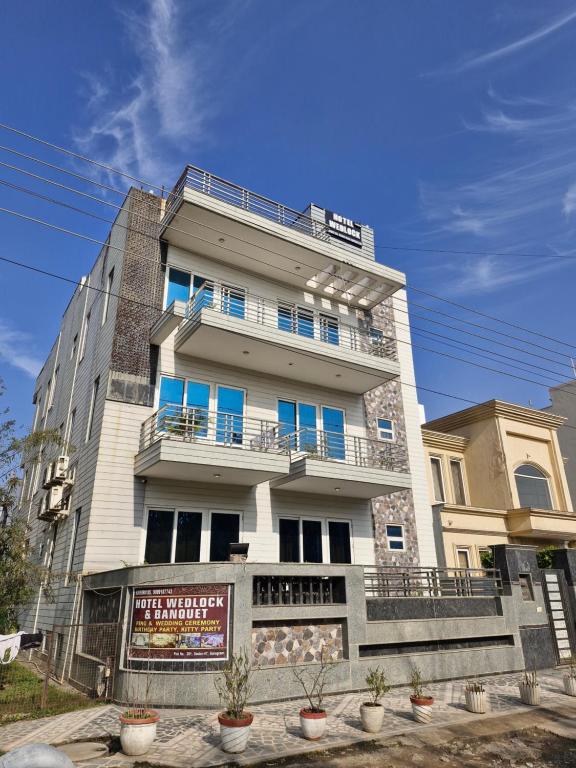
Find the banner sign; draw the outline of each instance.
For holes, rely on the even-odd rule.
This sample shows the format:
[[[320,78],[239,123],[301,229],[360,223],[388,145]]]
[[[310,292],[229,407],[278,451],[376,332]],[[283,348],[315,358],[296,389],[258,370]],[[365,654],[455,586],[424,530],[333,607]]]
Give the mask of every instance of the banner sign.
[[[362,234],[361,225],[348,218],[342,216],[331,211],[325,210],[325,222],[330,236],[334,237],[362,248]]]
[[[133,592],[131,624],[128,652],[128,659],[164,661],[228,660],[230,596],[230,585],[218,584],[187,585],[135,588]]]

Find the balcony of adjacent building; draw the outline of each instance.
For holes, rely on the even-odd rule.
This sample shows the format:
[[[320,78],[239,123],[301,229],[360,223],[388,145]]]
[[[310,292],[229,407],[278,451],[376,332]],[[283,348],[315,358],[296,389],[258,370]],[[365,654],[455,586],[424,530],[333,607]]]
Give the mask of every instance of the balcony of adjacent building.
[[[567,542],[576,540],[576,513],[568,511],[547,509],[539,509],[530,507],[508,510],[506,516],[506,523],[509,535],[514,538],[547,540]]]
[[[278,490],[364,499],[373,498],[412,487],[406,452],[396,444],[374,439],[337,432],[331,432],[305,428],[283,436],[289,453],[289,471],[283,476],[271,481],[271,487]]]
[[[174,405],[165,405],[142,424],[140,449],[135,458],[134,473],[139,476],[172,480],[246,486],[250,486],[285,475],[289,470],[289,455],[287,443],[280,437],[278,424],[231,413],[217,412]]]
[[[365,329],[347,322],[338,314],[320,309],[267,299],[234,287],[206,282],[193,295],[187,305],[180,302],[172,304],[156,323],[151,332],[151,342],[160,345],[175,328],[174,349],[176,353],[227,364],[268,375],[279,376],[300,382],[360,394],[370,390],[399,375],[400,371],[394,339],[385,336],[381,330],[369,327]]]
[[[312,206],[307,212],[296,211],[198,168],[187,166],[168,198],[161,226],[161,237],[174,246],[195,252],[230,266],[325,296],[352,306],[371,308],[401,288],[405,282],[403,274],[375,261],[373,251],[347,244],[338,238],[325,222],[311,215]]]

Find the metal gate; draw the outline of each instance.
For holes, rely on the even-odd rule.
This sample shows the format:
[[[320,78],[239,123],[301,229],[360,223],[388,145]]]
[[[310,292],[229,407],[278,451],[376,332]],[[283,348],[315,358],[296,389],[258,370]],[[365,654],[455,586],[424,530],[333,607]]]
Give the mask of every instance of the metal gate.
[[[575,627],[567,589],[564,571],[560,570],[544,569],[542,571],[544,592],[549,619],[556,648],[558,662],[566,662],[576,651],[576,644]]]

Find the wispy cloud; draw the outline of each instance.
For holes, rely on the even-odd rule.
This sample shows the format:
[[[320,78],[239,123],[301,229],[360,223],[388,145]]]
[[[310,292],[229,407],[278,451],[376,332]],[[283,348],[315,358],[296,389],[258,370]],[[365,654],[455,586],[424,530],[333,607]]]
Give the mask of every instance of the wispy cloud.
[[[569,216],[576,211],[576,181],[568,188],[564,196],[563,201],[563,212],[565,216]]]
[[[135,12],[123,14],[127,46],[134,52],[134,74],[126,81],[125,73],[100,72],[86,74],[86,107],[91,123],[76,130],[75,141],[81,151],[113,167],[120,168],[151,183],[160,184],[170,179],[185,160],[181,153],[189,153],[208,140],[207,122],[219,109],[213,89],[209,88],[209,77],[213,59],[209,37],[224,35],[231,30],[231,21],[242,4],[239,0],[230,0],[217,6],[203,26],[207,39],[200,41],[189,28],[186,12],[191,6],[172,0],[149,0]]]
[[[30,350],[32,339],[30,335],[17,330],[13,328],[5,321],[0,318],[0,359],[12,366],[22,371],[32,378],[36,377],[42,366],[40,359],[35,356]]]
[[[447,74],[457,74],[484,66],[496,61],[509,57],[541,41],[576,20],[576,9],[545,23],[531,32],[502,46],[486,52],[466,58],[457,63],[445,66],[430,74],[436,75]]]

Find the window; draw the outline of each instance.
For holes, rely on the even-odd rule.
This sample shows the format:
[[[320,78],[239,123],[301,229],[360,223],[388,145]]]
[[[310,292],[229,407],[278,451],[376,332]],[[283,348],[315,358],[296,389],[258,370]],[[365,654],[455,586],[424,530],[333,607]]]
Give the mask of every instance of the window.
[[[73,338],[72,343],[70,355],[70,359],[74,359],[74,358],[76,354],[78,341],[78,334],[75,334]]]
[[[59,525],[57,522],[54,526],[47,554],[46,567],[49,572],[52,570],[56,545],[56,541],[58,532]]]
[[[87,427],[86,438],[86,442],[91,438],[93,427],[95,411],[99,387],[100,377],[97,377],[93,384],[91,400],[89,410]]]
[[[343,461],[345,458],[344,416],[344,411],[342,410],[329,407],[322,407],[322,417],[325,443],[324,448],[326,457],[337,460]]]
[[[73,520],[73,525],[70,549],[66,579],[68,582],[68,573],[74,571],[78,534],[81,517],[81,508],[77,508]]]
[[[169,307],[174,301],[188,302],[190,297],[191,277],[190,273],[170,267],[168,270],[168,282],[166,296],[165,307]]]
[[[280,554],[279,562],[300,562],[300,521],[297,519],[279,519]]]
[[[104,301],[102,319],[102,325],[105,323],[108,317],[108,314],[110,302],[110,298],[113,286],[114,278],[114,268],[113,266],[108,275],[106,290]]]
[[[388,419],[382,418],[377,419],[378,435],[378,439],[384,441],[394,441],[394,430],[393,421]]]
[[[534,595],[531,576],[530,574],[519,574],[519,583],[521,588],[522,600],[525,601],[534,601]]]
[[[44,419],[46,415],[51,406],[52,396],[53,398],[52,387],[52,379],[50,378],[47,385],[46,400],[45,400],[43,417]]]
[[[314,312],[308,309],[288,304],[278,304],[278,328],[293,333],[310,338],[314,338]]]
[[[430,457],[431,470],[433,483],[434,499],[437,502],[443,502],[445,499],[442,472],[442,465],[440,457]]]
[[[323,562],[322,551],[322,525],[321,521],[311,520],[302,520],[302,527],[303,551],[303,562],[318,563]]]
[[[240,516],[234,513],[211,513],[211,520],[210,561],[229,561],[229,544],[239,542]]]
[[[48,411],[52,408],[54,404],[54,398],[59,372],[59,366],[57,366],[54,372],[53,377],[49,385],[48,402]]]
[[[470,549],[467,547],[458,547],[456,550],[456,564],[458,568],[467,569],[471,568],[470,561]]]
[[[186,405],[188,409],[187,414],[187,419],[194,437],[207,437],[208,433],[209,419],[210,389],[210,385],[202,382],[187,381]]]
[[[91,316],[91,312],[89,311],[86,316],[83,333],[82,335],[80,357],[80,361],[83,360],[86,352],[87,341],[89,332],[90,322]]]
[[[330,344],[339,345],[339,321],[337,317],[321,313],[319,317],[320,333],[320,339],[325,342]]]
[[[77,412],[76,408],[74,408],[71,413],[70,418],[68,429],[67,443],[66,450],[70,450],[70,449],[73,444],[73,440],[75,424]]]
[[[221,289],[221,307],[222,313],[234,317],[241,318],[245,318],[245,310],[246,298],[244,290],[223,285]]]
[[[404,529],[404,525],[390,524],[386,524],[386,532],[387,546],[389,550],[403,551],[405,550]]]
[[[529,464],[525,464],[518,467],[515,471],[515,476],[520,505],[522,507],[529,507],[539,509],[545,509],[549,510],[553,508],[547,477],[541,470],[534,466]]]
[[[466,505],[466,500],[462,467],[462,461],[458,459],[450,459],[450,467],[454,496],[454,503],[458,505]]]
[[[244,401],[244,391],[218,385],[217,393],[216,442],[232,445],[242,445],[243,441],[243,423]]]
[[[176,562],[196,562],[200,561],[202,525],[203,516],[201,512],[190,512],[167,510],[149,510],[148,514],[147,533],[144,561],[150,564]]]
[[[328,524],[330,563],[351,564],[351,548],[350,525],[347,521],[329,521]]]

